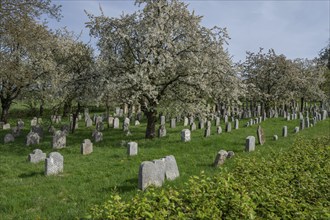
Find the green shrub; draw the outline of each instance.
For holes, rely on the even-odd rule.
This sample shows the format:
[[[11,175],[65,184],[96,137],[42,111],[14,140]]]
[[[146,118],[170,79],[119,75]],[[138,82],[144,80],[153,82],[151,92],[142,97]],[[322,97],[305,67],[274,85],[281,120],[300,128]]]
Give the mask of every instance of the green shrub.
[[[101,205],[94,206],[86,218],[93,219],[330,219],[330,163],[329,159],[330,153],[330,141],[329,136],[312,140],[298,139],[288,151],[276,152],[269,152],[267,159],[260,157],[258,151],[248,157],[236,157],[236,167],[229,171],[220,168],[216,170],[216,174],[212,177],[206,175],[202,172],[200,176],[192,176],[185,187],[180,189],[169,188],[165,189],[157,189],[151,188],[144,192],[139,193],[130,201],[123,201],[118,194],[112,195],[110,200]]]

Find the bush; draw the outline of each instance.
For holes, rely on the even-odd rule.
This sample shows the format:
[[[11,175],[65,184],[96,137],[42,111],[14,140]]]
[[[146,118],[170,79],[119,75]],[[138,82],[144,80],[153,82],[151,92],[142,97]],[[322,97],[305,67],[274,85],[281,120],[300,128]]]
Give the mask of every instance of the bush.
[[[329,159],[330,153],[330,138],[324,137],[312,140],[298,139],[290,149],[279,153],[269,152],[267,159],[261,158],[257,151],[247,157],[235,158],[237,166],[229,172],[221,168],[216,170],[216,174],[212,177],[207,176],[202,172],[200,176],[192,176],[185,187],[181,189],[170,188],[166,189],[157,189],[151,188],[144,193],[140,192],[131,201],[122,201],[118,194],[112,195],[110,200],[101,205],[94,206],[86,218],[93,219],[330,219],[330,213],[330,163]]]

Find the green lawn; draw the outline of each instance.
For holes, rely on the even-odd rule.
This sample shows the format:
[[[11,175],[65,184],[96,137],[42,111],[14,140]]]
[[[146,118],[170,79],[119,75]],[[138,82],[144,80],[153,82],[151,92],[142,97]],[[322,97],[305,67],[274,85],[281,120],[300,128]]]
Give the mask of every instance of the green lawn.
[[[217,135],[215,126],[212,127],[211,137],[203,138],[204,129],[192,132],[192,141],[186,143],[180,142],[180,131],[184,128],[180,122],[176,129],[169,128],[169,123],[166,124],[167,130],[167,136],[161,139],[145,140],[144,135],[146,124],[142,122],[139,126],[130,126],[132,136],[126,137],[120,129],[104,129],[103,134],[103,141],[99,143],[94,143],[94,153],[84,156],[80,154],[80,145],[86,137],[91,139],[92,128],[85,128],[83,122],[79,121],[79,127],[75,134],[69,134],[67,138],[67,148],[58,150],[64,157],[64,172],[58,176],[44,177],[44,163],[34,164],[27,162],[27,155],[38,147],[48,154],[53,151],[51,147],[51,136],[44,127],[45,135],[38,146],[25,147],[25,139],[30,127],[29,119],[25,119],[25,127],[21,136],[12,143],[3,145],[3,137],[8,131],[0,131],[1,142],[0,147],[0,213],[1,219],[71,219],[83,216],[93,204],[101,204],[109,198],[112,192],[116,191],[125,199],[129,199],[138,192],[138,174],[139,166],[142,161],[161,158],[167,155],[175,155],[181,176],[174,181],[165,183],[164,187],[173,186],[179,187],[184,185],[192,175],[199,175],[202,170],[207,175],[211,176],[217,171],[212,165],[217,152],[222,149],[235,151],[235,157],[222,165],[229,170],[235,167],[235,158],[248,157],[259,159],[261,154],[264,160],[270,156],[269,151],[282,151],[289,150],[291,145],[298,136],[310,138],[321,136],[330,136],[330,119],[318,122],[316,126],[302,131],[297,134],[293,132],[295,126],[299,126],[299,120],[287,121],[282,118],[268,119],[261,124],[265,132],[267,142],[262,146],[257,145],[255,153],[244,153],[245,138],[250,135],[256,136],[257,125],[243,127],[247,120],[240,121],[240,129]],[[122,146],[122,141],[135,141],[139,143],[138,156],[128,157],[126,151],[126,145]],[[288,138],[281,137],[283,125],[288,125]],[[279,140],[275,142],[272,138],[275,133],[279,136]],[[17,121],[10,121],[12,126]],[[47,119],[44,119],[44,124],[47,124]],[[222,120],[222,127],[224,132],[224,125]],[[58,129],[61,125],[56,125]]]

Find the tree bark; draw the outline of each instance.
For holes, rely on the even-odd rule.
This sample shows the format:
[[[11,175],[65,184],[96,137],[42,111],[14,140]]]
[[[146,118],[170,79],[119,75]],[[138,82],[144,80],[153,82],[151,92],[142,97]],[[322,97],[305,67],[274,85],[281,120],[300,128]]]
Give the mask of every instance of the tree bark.
[[[77,108],[75,112],[73,112],[73,118],[71,131],[72,135],[75,131],[76,124],[77,122],[77,118],[79,113],[81,109],[81,106],[79,102],[78,103]]]
[[[63,109],[63,113],[62,117],[66,117],[70,111],[70,110],[72,106],[71,101],[66,101],[64,104]]]
[[[7,123],[8,121],[9,110],[11,105],[11,101],[6,100],[2,99],[4,100],[1,100],[2,105],[1,108],[2,106],[1,120],[2,122]]]
[[[145,137],[147,139],[154,139],[152,138],[156,137],[156,131],[155,126],[156,128],[157,115],[157,111],[153,110],[149,110],[151,111],[146,111],[144,112],[147,118],[147,125]]]
[[[301,101],[300,112],[304,112],[304,97],[301,97]]]

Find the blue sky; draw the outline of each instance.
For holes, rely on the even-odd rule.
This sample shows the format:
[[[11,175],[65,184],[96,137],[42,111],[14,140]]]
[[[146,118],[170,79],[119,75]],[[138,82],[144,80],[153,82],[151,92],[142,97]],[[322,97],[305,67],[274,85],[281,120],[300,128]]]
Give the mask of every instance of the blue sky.
[[[227,47],[234,61],[245,60],[246,55],[246,51],[257,52],[261,46],[266,50],[273,48],[277,54],[283,54],[288,58],[292,59],[299,58],[307,58],[311,59],[317,56],[319,51],[326,46],[329,40],[330,27],[330,1],[326,0],[319,1],[315,0],[271,1],[219,1],[208,1],[194,0],[192,1],[184,1],[190,6],[188,8],[195,11],[195,14],[203,16],[202,24],[207,27],[219,26],[223,28],[226,27],[231,39]],[[84,11],[85,10],[94,15],[100,15],[99,5],[101,6],[105,14],[110,17],[117,17],[123,13],[131,13],[139,9],[133,0],[105,0],[101,1],[93,0],[53,0],[53,3],[62,5],[62,13],[63,17],[60,22],[50,21],[48,26],[53,29],[66,26],[70,30],[78,33],[82,32],[81,39],[86,42],[90,41],[89,32],[85,27],[85,22],[89,21]]]

